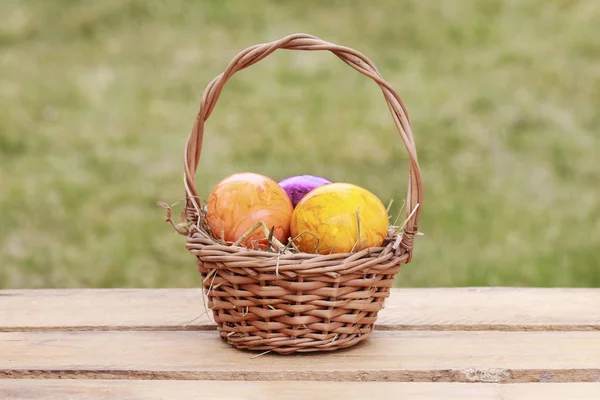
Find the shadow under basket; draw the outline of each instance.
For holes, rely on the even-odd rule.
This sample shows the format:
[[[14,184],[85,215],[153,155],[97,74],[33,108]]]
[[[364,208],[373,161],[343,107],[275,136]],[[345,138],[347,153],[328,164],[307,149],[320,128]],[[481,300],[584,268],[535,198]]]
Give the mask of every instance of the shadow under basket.
[[[260,351],[270,351],[284,354],[300,352],[328,351],[350,347],[368,338],[393,284],[402,264],[410,263],[422,202],[422,187],[420,170],[407,111],[397,93],[385,82],[372,62],[360,53],[349,48],[332,44],[307,34],[294,34],[273,42],[253,46],[239,53],[231,62],[226,70],[209,83],[203,95],[199,113],[186,146],[184,161],[186,195],[187,249],[195,256],[207,299],[207,306],[217,324],[218,331],[223,340],[236,348]],[[374,80],[380,87],[392,114],[393,119],[408,152],[410,161],[408,193],[406,205],[407,217],[401,234],[391,230],[383,245],[348,253],[321,254],[263,251],[222,244],[201,228],[206,224],[204,210],[194,185],[194,177],[200,158],[205,122],[211,113],[226,82],[233,74],[265,58],[277,49],[306,50],[329,50],[347,64]]]

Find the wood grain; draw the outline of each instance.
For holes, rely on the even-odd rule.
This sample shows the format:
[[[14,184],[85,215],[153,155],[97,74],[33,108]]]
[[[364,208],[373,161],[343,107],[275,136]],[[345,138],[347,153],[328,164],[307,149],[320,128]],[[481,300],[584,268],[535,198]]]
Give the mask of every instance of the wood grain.
[[[498,400],[597,400],[600,392],[600,383],[509,384],[505,385],[488,384],[440,383],[352,382],[317,382],[295,381],[273,382],[207,381],[134,381],[112,380],[57,380],[51,379],[35,380],[0,380],[0,398],[4,400],[48,400],[52,399],[125,400],[156,399],[185,400],[195,400],[199,398],[231,400],[300,400],[304,399],[319,400],[328,400],[335,396],[347,400],[382,399],[399,398],[409,400],[457,399]]]
[[[323,354],[288,356],[268,354],[253,358],[256,354],[229,348],[217,336],[215,332],[155,331],[59,331],[55,332],[0,332],[0,377],[27,378],[60,378],[163,379],[243,380],[415,381],[462,382],[600,382],[600,332],[439,332],[403,331],[376,332],[370,340],[352,349]]]
[[[377,321],[377,330],[521,330],[547,331],[600,330],[600,289],[473,288],[453,288],[449,289],[394,289]],[[73,289],[69,290],[10,290],[0,291],[0,331],[71,330],[156,330],[207,330],[214,329],[214,324],[205,311],[200,289]]]

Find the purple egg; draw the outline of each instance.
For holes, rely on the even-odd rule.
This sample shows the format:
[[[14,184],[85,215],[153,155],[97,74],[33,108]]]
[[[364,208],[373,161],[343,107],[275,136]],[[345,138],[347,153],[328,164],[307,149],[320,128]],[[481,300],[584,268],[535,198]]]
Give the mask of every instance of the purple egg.
[[[279,184],[286,192],[292,202],[294,208],[308,192],[316,188],[333,182],[322,177],[309,175],[300,175],[287,178],[280,181]]]

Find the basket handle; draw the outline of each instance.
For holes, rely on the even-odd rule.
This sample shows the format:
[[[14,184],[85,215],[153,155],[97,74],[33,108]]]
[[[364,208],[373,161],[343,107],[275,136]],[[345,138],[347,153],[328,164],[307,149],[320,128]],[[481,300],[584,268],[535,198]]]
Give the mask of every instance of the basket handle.
[[[405,105],[398,94],[382,77],[374,64],[365,56],[359,52],[350,48],[333,44],[307,34],[297,33],[272,42],[252,46],[244,50],[234,57],[225,71],[216,77],[207,85],[202,98],[199,112],[197,116],[190,136],[187,142],[184,155],[184,168],[186,195],[186,215],[195,222],[200,214],[200,201],[195,187],[194,178],[200,160],[204,130],[204,124],[213,110],[225,84],[236,72],[248,67],[265,58],[278,49],[303,50],[325,50],[330,51],[351,67],[374,80],[380,87],[387,102],[397,128],[408,152],[410,161],[409,170],[409,179],[407,199],[407,220],[400,244],[401,253],[409,253],[409,262],[412,254],[414,236],[417,232],[418,221],[422,208],[423,189],[421,173],[409,118]]]

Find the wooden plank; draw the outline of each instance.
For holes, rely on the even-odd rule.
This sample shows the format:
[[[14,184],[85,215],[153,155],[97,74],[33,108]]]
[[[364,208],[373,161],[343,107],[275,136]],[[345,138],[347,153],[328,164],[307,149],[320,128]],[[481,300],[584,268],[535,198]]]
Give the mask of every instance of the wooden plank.
[[[59,290],[14,290],[0,291],[0,331],[20,330],[81,329],[145,329],[159,327],[163,329],[180,329],[205,311],[201,289],[57,289]],[[215,329],[212,321],[205,315],[194,322],[195,328]]]
[[[335,380],[360,381],[513,382],[600,382],[600,332],[470,332],[378,331],[367,341],[350,349],[330,353],[287,356],[268,354],[256,357],[256,353],[237,350],[229,347],[219,339],[215,332],[199,331],[57,331],[53,332],[0,332],[0,377],[31,378],[53,378],[64,377],[89,378],[240,380]]]
[[[471,288],[447,289],[394,289],[377,321],[377,329],[392,330],[600,330],[600,289]],[[212,320],[206,315],[200,317],[190,326],[185,326],[205,311],[200,289],[72,289],[68,290],[10,290],[0,291],[0,331],[69,329],[119,330],[172,329],[215,329]]]
[[[48,400],[52,399],[125,400],[156,399],[185,400],[195,400],[199,398],[231,400],[261,399],[280,400],[329,400],[334,396],[347,400],[382,399],[399,398],[407,400],[459,399],[496,400],[597,400],[600,392],[600,383],[508,384],[504,385],[490,384],[442,383],[353,382],[318,382],[296,381],[272,382],[212,381],[136,381],[114,380],[80,380],[28,379],[26,380],[0,380],[0,398],[4,400]]]

